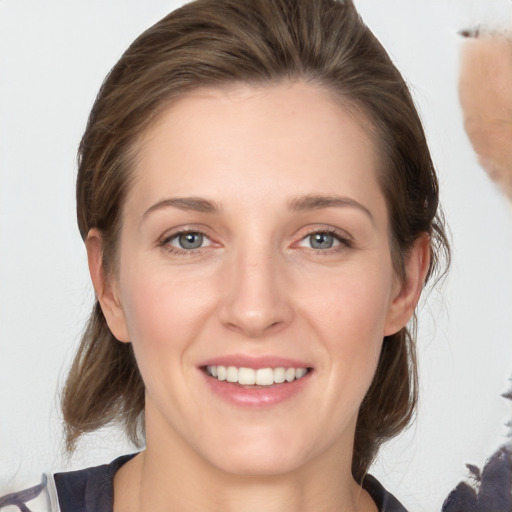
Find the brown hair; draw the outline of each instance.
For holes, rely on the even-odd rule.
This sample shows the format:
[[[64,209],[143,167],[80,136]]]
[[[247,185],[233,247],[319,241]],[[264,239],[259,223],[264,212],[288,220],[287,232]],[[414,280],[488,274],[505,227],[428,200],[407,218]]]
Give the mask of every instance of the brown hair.
[[[115,268],[116,242],[120,227],[123,202],[128,190],[139,138],[172,100],[197,87],[221,87],[238,82],[261,85],[300,80],[322,86],[345,104],[363,112],[373,125],[382,163],[379,179],[389,209],[391,248],[396,273],[401,276],[408,252],[415,240],[426,232],[431,238],[431,260],[428,278],[436,271],[441,253],[449,257],[449,250],[438,208],[438,185],[422,126],[406,85],[385,51],[360,18],[351,0],[197,0],[174,11],[138,37],[107,76],[93,107],[79,150],[79,168],[77,184],[77,210],[80,233],[85,240],[90,228],[98,228],[104,237],[103,262],[108,273]],[[62,401],[68,448],[72,449],[79,436],[114,421],[120,421],[133,441],[140,444],[144,406],[144,385],[138,370],[131,345],[118,342],[109,330],[100,307],[96,302],[65,386]],[[355,478],[360,482],[382,443],[405,428],[414,413],[417,395],[417,370],[415,354],[415,331],[403,330],[385,338],[376,374],[360,409],[356,430],[352,471]]]

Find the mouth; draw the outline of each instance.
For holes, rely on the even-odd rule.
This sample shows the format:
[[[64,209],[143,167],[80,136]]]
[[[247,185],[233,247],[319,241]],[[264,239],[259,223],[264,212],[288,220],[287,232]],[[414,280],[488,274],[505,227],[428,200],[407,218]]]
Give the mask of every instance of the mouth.
[[[229,383],[247,388],[265,388],[279,384],[291,383],[303,378],[313,370],[311,368],[301,367],[297,368],[291,367],[266,367],[257,369],[244,367],[217,365],[208,365],[201,368],[208,376],[219,381]]]

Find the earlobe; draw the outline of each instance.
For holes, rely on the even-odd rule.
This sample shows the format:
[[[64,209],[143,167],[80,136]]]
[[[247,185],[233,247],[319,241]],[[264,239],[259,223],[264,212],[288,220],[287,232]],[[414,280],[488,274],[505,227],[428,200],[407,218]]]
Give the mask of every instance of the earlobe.
[[[430,264],[430,237],[425,233],[416,240],[411,250],[405,263],[405,277],[398,287],[398,290],[389,308],[385,327],[384,336],[391,335],[399,331],[407,325],[413,314],[420,297],[421,293]]]
[[[124,312],[123,308],[118,296],[115,280],[111,276],[107,276],[103,263],[103,239],[101,233],[98,229],[94,228],[89,231],[85,242],[87,251],[89,270],[96,296],[102,308],[103,314],[112,333],[120,342],[130,342]]]

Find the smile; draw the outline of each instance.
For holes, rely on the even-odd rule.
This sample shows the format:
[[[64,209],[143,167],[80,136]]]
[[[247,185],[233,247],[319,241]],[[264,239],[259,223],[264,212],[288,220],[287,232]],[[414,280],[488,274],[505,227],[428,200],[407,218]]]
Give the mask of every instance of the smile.
[[[291,382],[303,378],[308,372],[308,368],[291,368],[279,367],[273,368],[269,367],[256,369],[243,367],[216,365],[208,365],[205,372],[210,376],[220,381],[225,381],[245,386],[271,386],[274,384],[281,384],[287,382]]]

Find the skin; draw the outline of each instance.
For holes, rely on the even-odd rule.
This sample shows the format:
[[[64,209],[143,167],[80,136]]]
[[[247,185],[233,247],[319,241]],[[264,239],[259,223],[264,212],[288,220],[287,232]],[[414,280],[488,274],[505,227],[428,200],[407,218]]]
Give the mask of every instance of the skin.
[[[145,135],[141,145],[135,179],[123,209],[118,265],[114,276],[106,280],[101,263],[101,233],[92,229],[86,242],[94,287],[112,332],[122,342],[132,342],[146,387],[146,451],[121,468],[116,477],[114,510],[259,511],[377,511],[374,502],[351,477],[352,448],[358,409],[375,373],[383,337],[402,329],[414,312],[428,265],[429,242],[426,236],[416,241],[406,265],[406,279],[400,282],[392,269],[387,208],[376,179],[378,161],[366,120],[341,108],[323,89],[300,83],[257,88],[246,85],[196,91],[175,102]],[[305,362],[312,370],[300,391],[280,404],[256,408],[235,406],[212,393],[199,366],[206,360],[230,355],[290,357]],[[160,202],[185,197],[203,198],[219,206],[215,213]],[[185,229],[205,233],[204,246],[193,250],[180,249],[176,234]],[[313,249],[310,233],[336,232],[330,249]],[[303,200],[312,196],[345,198],[343,202],[328,206]]]
[[[459,85],[459,95],[464,117],[464,124],[466,131],[481,164],[489,176],[512,201],[512,39],[502,35],[482,35],[477,38],[467,39],[462,46]]]

